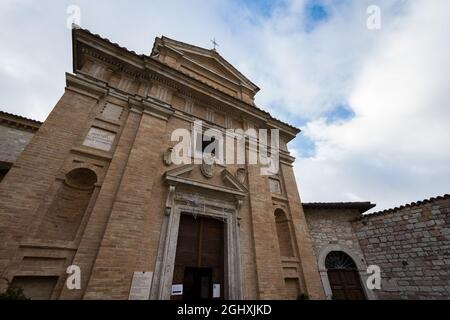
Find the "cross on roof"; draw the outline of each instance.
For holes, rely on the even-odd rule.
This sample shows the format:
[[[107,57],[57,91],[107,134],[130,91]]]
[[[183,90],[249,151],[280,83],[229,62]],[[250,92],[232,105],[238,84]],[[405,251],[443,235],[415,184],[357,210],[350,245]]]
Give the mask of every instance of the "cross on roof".
[[[213,45],[213,50],[216,51],[216,47],[220,46],[219,45],[216,41],[214,37],[211,41],[211,42]]]

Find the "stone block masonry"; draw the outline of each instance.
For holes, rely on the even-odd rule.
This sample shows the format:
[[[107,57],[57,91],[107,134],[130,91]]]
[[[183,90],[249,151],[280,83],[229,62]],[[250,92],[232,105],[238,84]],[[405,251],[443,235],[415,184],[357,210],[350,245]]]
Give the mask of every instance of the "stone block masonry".
[[[450,294],[450,195],[447,195],[365,216],[352,223],[368,265],[379,265],[382,272],[382,287],[379,295],[379,299],[448,299]]]

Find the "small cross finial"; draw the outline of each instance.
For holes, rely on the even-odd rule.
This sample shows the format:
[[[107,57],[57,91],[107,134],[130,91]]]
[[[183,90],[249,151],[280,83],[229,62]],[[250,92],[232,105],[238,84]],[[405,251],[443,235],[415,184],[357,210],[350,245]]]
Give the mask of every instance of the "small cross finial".
[[[219,45],[216,41],[216,40],[214,37],[211,41],[211,42],[213,45],[213,50],[216,51],[216,47],[220,46]]]

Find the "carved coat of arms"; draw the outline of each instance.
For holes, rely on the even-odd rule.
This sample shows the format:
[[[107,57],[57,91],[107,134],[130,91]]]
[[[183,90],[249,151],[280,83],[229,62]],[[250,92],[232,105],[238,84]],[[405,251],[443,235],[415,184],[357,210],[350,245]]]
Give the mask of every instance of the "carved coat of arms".
[[[202,163],[201,167],[201,171],[203,175],[207,178],[212,178],[213,176],[214,158],[210,156],[205,156]]]

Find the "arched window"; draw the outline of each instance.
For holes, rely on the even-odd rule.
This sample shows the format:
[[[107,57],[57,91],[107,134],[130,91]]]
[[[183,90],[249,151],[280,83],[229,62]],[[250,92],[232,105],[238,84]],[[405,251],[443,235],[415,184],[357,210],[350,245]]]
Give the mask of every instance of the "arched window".
[[[289,226],[289,222],[284,211],[278,208],[275,212],[275,218],[277,234],[280,251],[280,255],[283,256],[290,257],[294,256],[293,248],[292,245],[291,234]]]
[[[93,193],[97,178],[96,174],[92,170],[84,168],[79,168],[71,171],[67,174],[49,208],[40,226],[39,231],[37,236],[48,239],[59,240],[73,241],[75,238]]]
[[[327,269],[327,270],[332,269],[338,269],[355,270],[357,269],[356,265],[350,256],[349,256],[345,253],[341,251],[331,251],[327,256],[325,260],[325,265]]]

